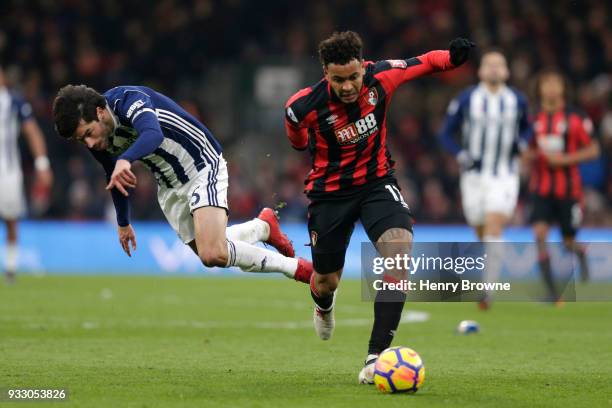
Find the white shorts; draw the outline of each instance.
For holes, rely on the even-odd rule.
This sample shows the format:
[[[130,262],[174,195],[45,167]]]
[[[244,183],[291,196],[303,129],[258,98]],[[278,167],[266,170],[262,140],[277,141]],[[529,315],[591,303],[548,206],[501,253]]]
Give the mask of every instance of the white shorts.
[[[26,205],[24,197],[23,178],[21,171],[17,173],[5,174],[0,174],[0,218],[7,220],[12,220],[17,219],[24,215],[26,210]]]
[[[484,225],[485,215],[491,213],[501,213],[510,218],[513,214],[517,203],[519,190],[519,175],[513,175],[502,176],[482,175],[476,172],[466,172],[461,175],[460,184],[462,199],[463,212],[469,225],[474,226],[479,226]]]
[[[217,168],[207,167],[200,171],[197,177],[178,188],[158,187],[158,201],[163,212],[169,223],[183,242],[188,243],[195,239],[194,224],[192,214],[197,208],[208,206],[220,207],[228,210],[227,196],[228,182],[228,175],[226,162],[221,155]]]

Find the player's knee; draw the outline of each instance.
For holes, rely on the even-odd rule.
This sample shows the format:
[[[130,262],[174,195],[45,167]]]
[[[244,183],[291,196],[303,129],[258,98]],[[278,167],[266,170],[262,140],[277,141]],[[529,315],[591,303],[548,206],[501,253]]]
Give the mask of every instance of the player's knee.
[[[412,232],[405,228],[390,228],[383,232],[377,240],[377,244],[390,243],[401,243],[412,244]]]
[[[547,234],[546,231],[540,230],[536,230],[535,233],[535,238],[537,242],[545,242],[547,238]]]
[[[198,255],[204,265],[208,267],[223,267],[227,265],[228,258],[227,249],[225,245],[207,245],[202,250],[198,249]]]
[[[483,239],[487,237],[497,237],[501,238],[502,234],[502,226],[501,224],[493,223],[494,224],[487,225],[483,233]]]
[[[330,274],[317,274],[315,278],[315,283],[320,294],[324,295],[332,293],[337,289],[339,282],[339,276],[335,272]]]
[[[548,227],[546,224],[538,223],[536,224],[535,224],[533,228],[534,234],[536,241],[541,242],[546,241],[548,233]]]
[[[572,251],[575,249],[576,245],[575,239],[572,237],[566,237],[568,236],[564,237],[563,238],[564,247],[568,250]]]

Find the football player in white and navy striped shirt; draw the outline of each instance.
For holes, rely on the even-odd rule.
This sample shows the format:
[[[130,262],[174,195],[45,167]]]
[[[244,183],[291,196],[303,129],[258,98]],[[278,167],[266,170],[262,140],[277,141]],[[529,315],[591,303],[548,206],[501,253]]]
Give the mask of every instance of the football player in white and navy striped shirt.
[[[519,156],[521,151],[527,148],[532,131],[528,121],[527,100],[520,92],[505,84],[509,77],[509,71],[505,57],[500,51],[490,51],[483,54],[478,73],[480,83],[467,89],[452,101],[448,108],[444,124],[439,136],[443,145],[448,151],[456,156],[462,169],[460,183],[463,211],[469,225],[473,226],[479,239],[485,242],[501,242],[503,229],[513,214],[518,199],[519,189]],[[492,260],[486,268],[488,275],[484,278],[494,282],[498,277],[499,269]],[[488,251],[500,251],[500,245],[488,245]],[[482,309],[488,307],[488,297],[481,304]],[[460,136],[461,143],[456,142],[456,135]],[[489,259],[497,259],[492,252]]]
[[[462,167],[461,184],[462,200],[464,213],[469,224],[474,227],[480,240],[496,240],[501,237],[503,227],[513,213],[517,200],[519,188],[519,150],[526,148],[531,131],[528,121],[527,100],[520,92],[506,84],[509,72],[504,55],[496,51],[483,54],[478,74],[481,81],[478,85],[468,88],[450,103],[440,137],[443,144],[449,152],[456,155]],[[455,136],[460,133],[461,143],[457,143]]]
[[[33,157],[37,180],[41,188],[48,192],[52,183],[52,173],[46,151],[45,139],[32,113],[32,107],[18,94],[6,86],[4,74],[0,66],[0,219],[5,220],[7,233],[4,261],[5,278],[8,283],[13,283],[17,267],[18,250],[17,241],[17,219],[25,214],[26,208],[24,200],[23,183],[20,154],[18,144],[18,138],[21,133],[26,137]]]
[[[117,86],[102,95],[83,85],[68,85],[60,90],[54,102],[53,113],[57,132],[62,136],[84,144],[105,169],[117,216],[120,243],[129,257],[136,246],[135,234],[129,220],[128,198],[129,190],[135,187],[137,181],[130,166],[137,159],[150,169],[158,183],[158,201],[168,221],[183,242],[191,247],[205,265],[225,267],[236,266],[245,271],[260,272],[280,272],[299,281],[309,282],[312,265],[302,258],[295,259],[292,244],[281,231],[273,209],[266,208],[253,220],[227,228],[228,205],[227,201],[228,173],[220,144],[206,127],[169,98],[149,88],[138,86]],[[275,247],[281,254],[252,245],[260,240]]]

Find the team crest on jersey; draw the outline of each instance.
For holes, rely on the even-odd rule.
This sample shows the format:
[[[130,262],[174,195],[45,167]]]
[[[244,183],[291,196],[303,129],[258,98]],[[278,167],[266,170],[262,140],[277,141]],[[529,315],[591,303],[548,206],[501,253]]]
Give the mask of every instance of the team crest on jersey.
[[[394,68],[406,69],[407,68],[407,64],[405,60],[400,60],[402,59],[398,60],[387,60],[387,61],[393,69]]]
[[[315,247],[317,242],[318,235],[316,231],[311,231],[310,235],[311,239],[311,243],[312,247]]]
[[[368,92],[368,103],[373,106],[374,106],[377,104],[378,100],[378,93],[376,88],[371,88]]]

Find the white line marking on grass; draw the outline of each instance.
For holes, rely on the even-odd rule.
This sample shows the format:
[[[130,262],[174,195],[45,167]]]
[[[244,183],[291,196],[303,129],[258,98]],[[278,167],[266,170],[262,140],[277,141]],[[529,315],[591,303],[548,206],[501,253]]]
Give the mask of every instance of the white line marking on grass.
[[[409,311],[405,313],[404,313],[401,320],[401,323],[410,323],[425,322],[429,320],[430,316],[431,315],[427,312],[417,311]]]
[[[65,329],[78,327],[86,330],[99,329],[106,329],[122,327],[137,328],[184,328],[207,329],[276,329],[289,330],[310,329],[312,325],[312,320],[296,321],[206,321],[184,320],[145,319],[114,319],[106,321],[82,321],[78,319],[50,316],[43,319],[31,315],[11,318],[3,317],[0,320],[9,321],[23,321],[22,328],[33,330],[60,328]],[[418,311],[407,311],[402,316],[401,323],[418,323],[428,321],[430,317],[429,313]],[[339,327],[354,327],[369,326],[373,323],[371,318],[349,318],[336,320]]]

